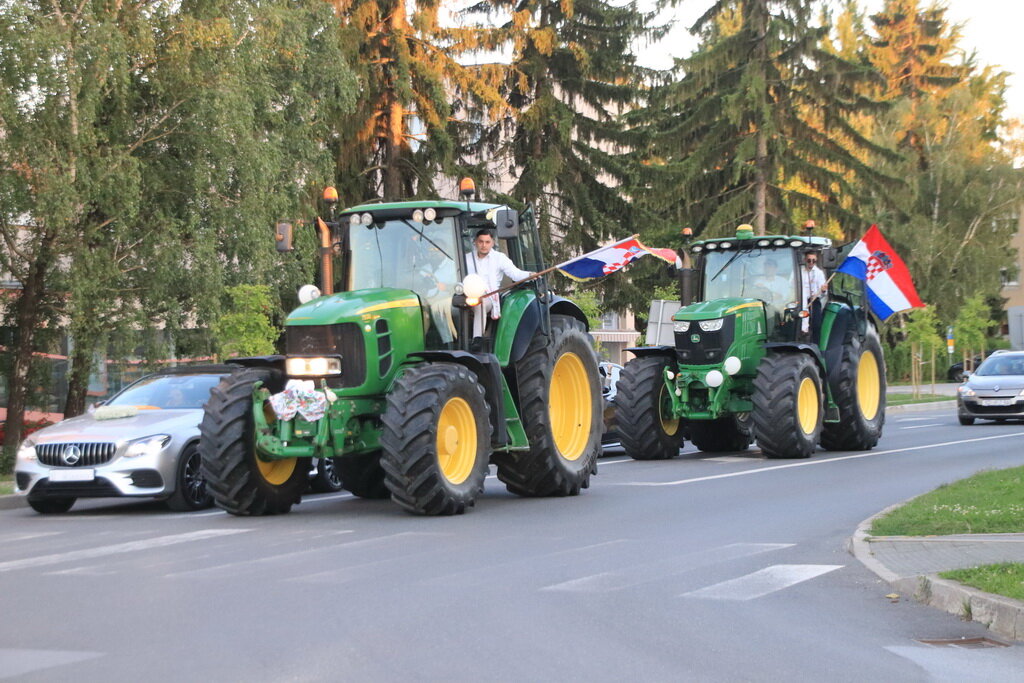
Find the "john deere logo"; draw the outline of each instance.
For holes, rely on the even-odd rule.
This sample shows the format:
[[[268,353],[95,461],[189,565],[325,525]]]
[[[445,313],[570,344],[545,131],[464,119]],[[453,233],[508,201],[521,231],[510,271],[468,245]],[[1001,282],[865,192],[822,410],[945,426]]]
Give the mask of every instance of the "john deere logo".
[[[68,465],[75,465],[80,459],[82,454],[80,448],[75,445],[69,445],[62,451],[61,458],[64,463]]]
[[[700,336],[697,334],[692,334],[690,338],[692,343],[696,343],[695,344],[700,342]]]

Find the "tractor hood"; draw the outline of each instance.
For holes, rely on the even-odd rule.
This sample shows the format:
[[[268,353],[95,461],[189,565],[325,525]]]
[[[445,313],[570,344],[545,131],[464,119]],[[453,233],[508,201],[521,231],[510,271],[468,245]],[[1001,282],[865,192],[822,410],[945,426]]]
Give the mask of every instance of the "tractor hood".
[[[411,290],[403,289],[383,288],[357,290],[319,297],[293,310],[286,320],[287,326],[310,325],[330,325],[342,322],[367,322],[382,317],[382,312],[395,309],[419,309],[421,304],[419,297]],[[418,317],[420,311],[415,311]]]
[[[682,308],[673,316],[673,320],[705,320],[723,317],[749,307],[762,307],[763,303],[759,299],[743,298],[725,298],[695,303]]]

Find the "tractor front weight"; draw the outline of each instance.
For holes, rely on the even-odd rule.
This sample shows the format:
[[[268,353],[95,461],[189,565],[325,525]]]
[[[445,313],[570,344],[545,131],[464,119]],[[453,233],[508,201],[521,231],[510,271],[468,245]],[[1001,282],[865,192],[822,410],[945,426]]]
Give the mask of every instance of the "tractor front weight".
[[[743,398],[735,391],[744,380],[739,380],[725,373],[721,366],[702,367],[676,366],[676,369],[666,368],[663,375],[666,391],[672,403],[672,415],[683,419],[712,420],[728,414],[748,412],[754,407],[748,398]],[[718,371],[723,377],[722,383],[716,387],[710,386],[707,379],[711,371]]]

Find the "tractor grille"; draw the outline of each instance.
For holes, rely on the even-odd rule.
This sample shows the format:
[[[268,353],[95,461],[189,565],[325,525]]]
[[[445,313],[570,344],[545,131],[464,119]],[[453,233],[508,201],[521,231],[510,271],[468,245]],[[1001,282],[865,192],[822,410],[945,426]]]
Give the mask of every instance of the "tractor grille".
[[[336,387],[355,387],[364,383],[366,376],[366,355],[363,337],[359,325],[354,323],[340,323],[340,324],[321,326],[290,326],[286,328],[285,347],[288,356],[325,356],[341,355],[342,372],[340,377],[329,381],[330,385]]]
[[[52,467],[93,467],[109,462],[112,458],[116,450],[116,444],[109,442],[69,442],[67,443],[50,443],[40,444],[35,447],[38,459],[41,464]]]
[[[721,329],[714,332],[703,332],[696,321],[692,322],[688,332],[675,332],[675,342],[677,358],[681,364],[697,365],[718,364],[724,360],[726,353],[734,340],[736,315],[727,315]]]

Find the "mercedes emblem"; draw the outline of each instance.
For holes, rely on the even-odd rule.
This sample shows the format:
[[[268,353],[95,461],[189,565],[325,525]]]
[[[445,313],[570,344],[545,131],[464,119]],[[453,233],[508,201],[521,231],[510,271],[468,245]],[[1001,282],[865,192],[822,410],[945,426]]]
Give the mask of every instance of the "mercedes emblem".
[[[66,465],[73,466],[81,460],[82,453],[81,449],[76,445],[72,444],[67,446],[63,451],[61,455],[61,459]]]

